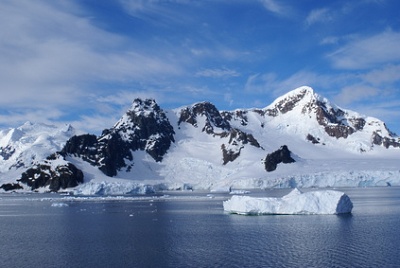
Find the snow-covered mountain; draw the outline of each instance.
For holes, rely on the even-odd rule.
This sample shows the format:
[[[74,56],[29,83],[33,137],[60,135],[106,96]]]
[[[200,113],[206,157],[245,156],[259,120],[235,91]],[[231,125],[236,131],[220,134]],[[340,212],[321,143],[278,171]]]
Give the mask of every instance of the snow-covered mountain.
[[[57,127],[52,125],[27,122],[18,128],[13,128],[0,131],[0,185],[4,183],[13,182],[20,178],[22,172],[36,163],[41,161],[51,154],[62,149],[68,139],[75,135],[75,129],[70,125],[66,125],[62,127]]]
[[[33,167],[21,175],[18,185],[30,189],[49,189],[54,191],[84,183],[75,188],[76,192],[85,194],[142,192],[152,189],[181,189],[186,188],[218,190],[231,188],[286,187],[387,185],[400,185],[400,138],[388,130],[382,121],[341,108],[315,93],[310,87],[300,87],[275,100],[271,105],[261,109],[246,109],[231,111],[219,111],[212,103],[202,102],[172,110],[162,110],[154,100],[135,99],[130,108],[113,127],[105,130],[98,136],[88,134],[71,137],[62,148],[39,163],[22,162]]]

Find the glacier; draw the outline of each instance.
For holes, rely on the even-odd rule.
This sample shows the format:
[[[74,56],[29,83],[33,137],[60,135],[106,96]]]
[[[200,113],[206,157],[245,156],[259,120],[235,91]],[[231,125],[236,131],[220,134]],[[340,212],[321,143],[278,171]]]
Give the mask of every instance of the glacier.
[[[288,194],[280,198],[271,197],[259,198],[247,196],[235,195],[228,200],[223,202],[224,211],[235,214],[246,215],[280,214],[288,215],[301,214],[299,215],[318,214],[338,214],[351,213],[353,205],[348,195],[340,191],[328,190],[323,190],[307,192],[304,193],[296,188]]]

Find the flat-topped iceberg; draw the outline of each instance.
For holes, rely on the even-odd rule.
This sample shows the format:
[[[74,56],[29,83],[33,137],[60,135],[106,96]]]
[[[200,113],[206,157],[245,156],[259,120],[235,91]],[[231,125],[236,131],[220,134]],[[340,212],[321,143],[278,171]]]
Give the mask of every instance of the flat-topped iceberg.
[[[353,205],[349,197],[345,193],[331,190],[322,190],[303,193],[296,188],[292,191],[281,198],[259,198],[235,195],[228,200],[223,202],[223,207],[226,212],[245,215],[279,214],[334,214],[351,213]]]

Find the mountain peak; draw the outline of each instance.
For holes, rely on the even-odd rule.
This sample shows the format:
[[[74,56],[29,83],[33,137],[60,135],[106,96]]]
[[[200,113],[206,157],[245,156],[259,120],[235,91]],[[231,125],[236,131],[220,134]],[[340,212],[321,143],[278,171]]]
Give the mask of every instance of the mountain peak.
[[[319,101],[327,102],[327,100],[322,98],[317,94],[314,91],[311,87],[306,86],[302,86],[291,91],[279,97],[270,105],[265,108],[268,114],[272,116],[276,116],[279,114],[284,114],[292,110],[296,107],[301,107],[308,106]]]
[[[314,96],[315,93],[313,88],[308,86],[302,86],[295,89],[294,89],[283,95],[284,98],[284,96],[297,95],[310,96]]]
[[[196,127],[198,126],[198,119],[202,116],[205,120],[205,126],[201,129],[209,134],[214,133],[214,128],[219,128],[223,130],[227,130],[230,129],[230,125],[221,115],[219,111],[215,106],[215,105],[209,102],[200,102],[190,106],[181,109],[179,118],[178,125],[184,122],[191,124]]]
[[[144,99],[136,98],[132,103],[132,104],[129,110],[127,111],[138,112],[146,112],[159,111],[160,109],[160,108],[157,103],[154,99]]]

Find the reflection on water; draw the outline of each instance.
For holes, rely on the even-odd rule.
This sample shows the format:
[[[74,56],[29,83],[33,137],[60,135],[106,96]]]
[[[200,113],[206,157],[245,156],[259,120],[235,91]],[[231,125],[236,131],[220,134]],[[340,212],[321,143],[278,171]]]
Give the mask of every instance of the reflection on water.
[[[366,267],[400,267],[400,261],[397,257],[400,238],[398,227],[400,220],[400,189],[393,187],[388,188],[340,189],[349,195],[354,205],[353,213],[349,215],[298,215],[242,216],[223,213],[222,202],[231,196],[225,195],[216,195],[210,199],[206,193],[176,194],[166,198],[160,197],[133,198],[122,200],[102,200],[66,199],[57,195],[0,195],[0,206],[0,263],[12,267],[36,266],[41,267]],[[283,196],[288,189],[254,193],[254,195]]]

